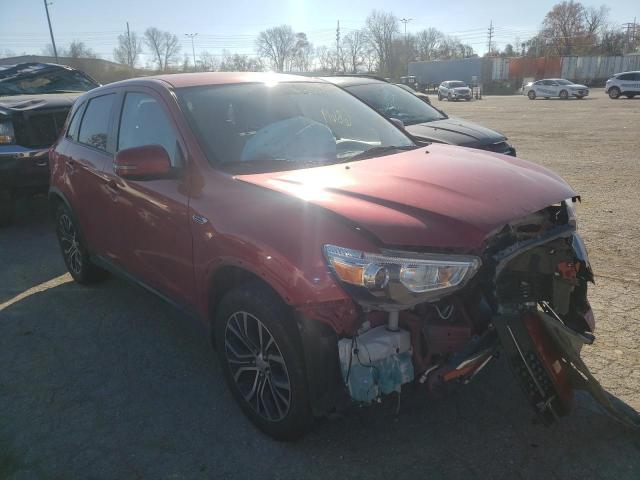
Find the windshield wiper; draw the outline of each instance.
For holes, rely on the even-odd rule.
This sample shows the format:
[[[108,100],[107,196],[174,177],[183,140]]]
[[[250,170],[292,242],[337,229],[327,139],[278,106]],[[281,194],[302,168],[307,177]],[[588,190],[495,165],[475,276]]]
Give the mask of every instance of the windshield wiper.
[[[403,151],[412,150],[420,147],[417,145],[395,146],[391,146],[377,146],[350,157],[348,157],[342,160],[343,163],[355,160],[370,158],[374,156],[380,156],[396,151]]]

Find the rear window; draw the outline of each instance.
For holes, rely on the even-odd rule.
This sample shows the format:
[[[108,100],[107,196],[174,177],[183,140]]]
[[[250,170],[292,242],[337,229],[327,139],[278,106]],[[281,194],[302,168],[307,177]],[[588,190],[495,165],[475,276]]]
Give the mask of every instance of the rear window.
[[[82,116],[82,112],[84,109],[84,104],[77,108],[73,115],[73,117],[69,125],[66,136],[74,141],[78,141],[78,127]]]
[[[78,136],[78,141],[82,143],[100,150],[107,151],[110,115],[115,96],[112,94],[97,97],[90,100],[87,106],[83,117]]]

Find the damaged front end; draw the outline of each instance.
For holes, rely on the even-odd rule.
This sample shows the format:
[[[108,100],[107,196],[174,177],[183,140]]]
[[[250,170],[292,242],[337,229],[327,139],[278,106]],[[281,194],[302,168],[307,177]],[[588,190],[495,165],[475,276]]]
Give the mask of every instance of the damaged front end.
[[[409,383],[425,384],[431,389],[454,379],[467,384],[502,350],[532,406],[547,425],[571,411],[574,389],[586,390],[615,418],[628,425],[638,426],[638,418],[617,410],[580,358],[581,347],[594,341],[595,320],[587,298],[587,285],[594,278],[582,240],[577,233],[573,205],[577,196],[509,224],[491,236],[480,256],[413,253],[383,250],[380,254],[370,254],[328,245],[324,250],[330,268],[358,304],[355,322],[332,349],[339,359],[339,371],[352,401],[371,403]]]

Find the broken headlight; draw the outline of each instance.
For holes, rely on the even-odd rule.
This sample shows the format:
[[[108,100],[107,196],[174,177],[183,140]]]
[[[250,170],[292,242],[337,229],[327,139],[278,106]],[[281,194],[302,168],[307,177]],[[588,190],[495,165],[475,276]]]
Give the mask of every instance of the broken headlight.
[[[410,306],[420,302],[437,299],[462,287],[479,269],[481,262],[479,257],[458,255],[424,254],[395,251],[384,251],[380,254],[364,252],[332,245],[324,245],[324,253],[330,268],[345,287],[361,304],[391,304]]]

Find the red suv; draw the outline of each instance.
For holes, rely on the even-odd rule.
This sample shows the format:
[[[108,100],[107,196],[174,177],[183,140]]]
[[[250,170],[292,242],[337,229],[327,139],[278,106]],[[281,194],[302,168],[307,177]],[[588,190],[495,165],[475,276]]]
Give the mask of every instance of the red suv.
[[[126,276],[201,319],[209,329],[227,381],[243,412],[262,430],[275,438],[288,439],[301,435],[316,417],[341,409],[354,402],[369,403],[399,395],[406,383],[429,390],[453,379],[468,381],[492,359],[501,345],[534,408],[549,422],[570,409],[572,387],[599,389],[578,356],[579,344],[592,341],[593,318],[585,293],[592,274],[584,247],[575,230],[574,191],[558,176],[541,167],[516,158],[446,145],[417,145],[403,130],[339,87],[320,80],[283,75],[246,73],[200,73],[141,78],[107,85],[87,93],[76,102],[60,138],[51,149],[51,203],[64,260],[75,281],[84,284],[101,279],[107,270]]]

